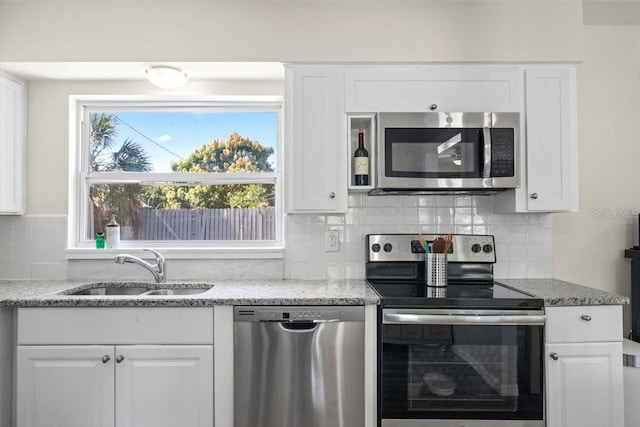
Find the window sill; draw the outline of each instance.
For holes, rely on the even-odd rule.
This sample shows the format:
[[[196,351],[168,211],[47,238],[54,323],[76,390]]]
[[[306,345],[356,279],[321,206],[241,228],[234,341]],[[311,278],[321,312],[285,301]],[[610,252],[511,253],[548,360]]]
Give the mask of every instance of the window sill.
[[[153,249],[158,251],[167,259],[282,259],[284,256],[284,248],[280,247],[272,247],[212,248],[171,248],[153,247]],[[128,248],[113,249],[75,248],[65,250],[65,258],[71,260],[80,260],[111,259],[121,253],[125,253],[145,258],[152,255],[148,252],[138,248]]]

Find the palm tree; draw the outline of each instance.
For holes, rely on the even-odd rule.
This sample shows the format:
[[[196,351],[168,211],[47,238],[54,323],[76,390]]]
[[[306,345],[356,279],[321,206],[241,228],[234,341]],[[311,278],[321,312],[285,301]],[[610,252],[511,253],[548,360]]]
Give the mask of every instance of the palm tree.
[[[101,113],[94,113],[90,114],[91,124],[90,149],[90,171],[112,171],[116,170],[138,172],[147,172],[153,170],[148,155],[142,146],[129,138],[125,139],[119,149],[115,151],[110,151],[113,147],[114,143],[114,139],[117,135],[117,123],[118,119],[116,115]]]
[[[90,114],[91,128],[89,153],[90,171],[95,172],[125,171],[134,172],[147,172],[153,169],[148,155],[141,145],[128,138],[123,141],[118,149],[114,150],[118,119],[116,115],[101,113]],[[140,200],[141,187],[136,184],[102,184],[90,186],[90,197],[93,203],[94,230],[102,230],[111,215],[115,214],[122,226],[136,226],[142,204]]]

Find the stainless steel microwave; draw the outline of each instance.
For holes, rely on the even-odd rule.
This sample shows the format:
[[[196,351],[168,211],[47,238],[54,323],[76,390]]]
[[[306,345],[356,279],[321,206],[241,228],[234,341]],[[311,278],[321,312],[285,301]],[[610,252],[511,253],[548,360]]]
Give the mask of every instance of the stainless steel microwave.
[[[498,190],[519,187],[519,154],[520,150],[519,113],[442,113],[430,112],[426,113],[379,113],[378,157],[377,164],[377,184],[373,194],[404,193],[459,192],[473,190]]]

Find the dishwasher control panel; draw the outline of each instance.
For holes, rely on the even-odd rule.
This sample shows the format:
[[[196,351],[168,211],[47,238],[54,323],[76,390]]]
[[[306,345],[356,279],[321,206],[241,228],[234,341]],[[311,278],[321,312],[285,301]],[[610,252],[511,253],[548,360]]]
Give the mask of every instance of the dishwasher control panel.
[[[359,307],[347,306],[343,307],[337,306],[332,307],[320,306],[307,306],[303,307],[295,306],[234,306],[234,321],[259,322],[320,322],[343,321],[364,321],[364,311],[363,307]]]

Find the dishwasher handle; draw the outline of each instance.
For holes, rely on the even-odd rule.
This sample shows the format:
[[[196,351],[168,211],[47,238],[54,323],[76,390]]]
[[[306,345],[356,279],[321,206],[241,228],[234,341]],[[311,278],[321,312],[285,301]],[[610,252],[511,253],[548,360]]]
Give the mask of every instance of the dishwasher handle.
[[[342,319],[335,319],[319,319],[297,320],[259,320],[260,323],[275,323],[292,324],[311,323],[316,324],[323,323],[338,322]]]
[[[299,321],[295,322],[277,322],[279,326],[283,331],[293,333],[306,333],[315,331],[319,327],[320,323],[311,321]]]

